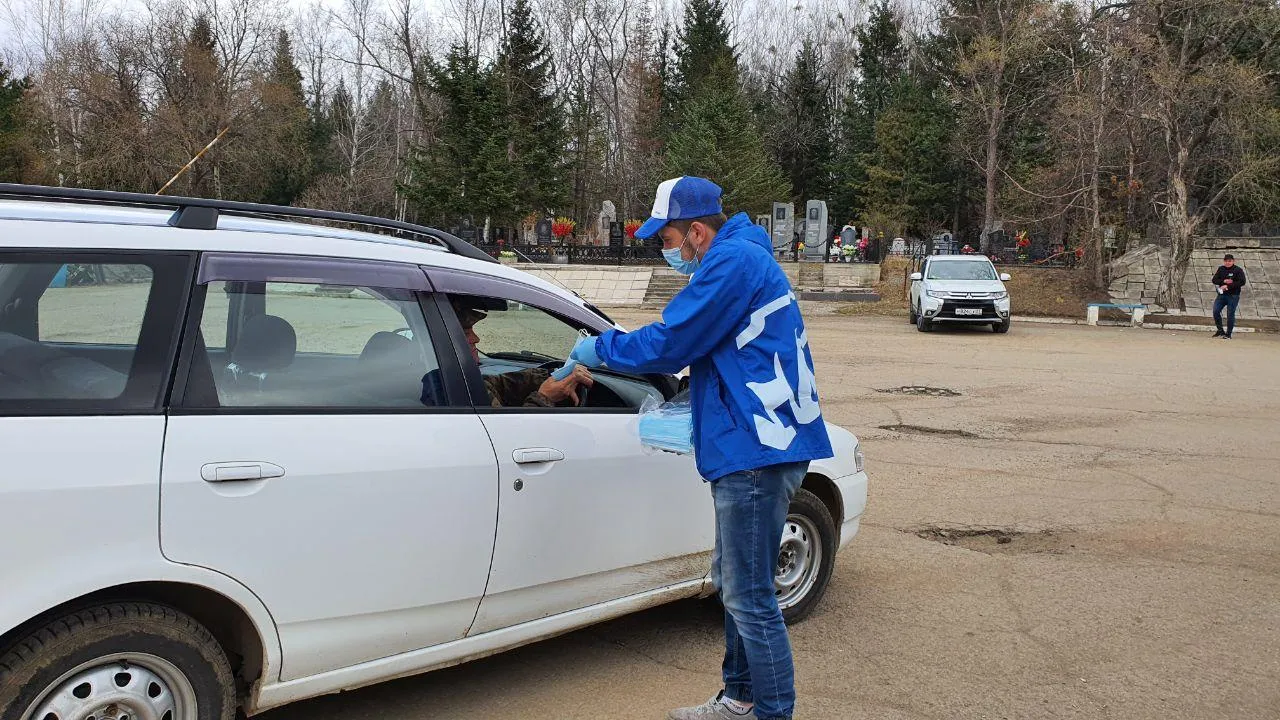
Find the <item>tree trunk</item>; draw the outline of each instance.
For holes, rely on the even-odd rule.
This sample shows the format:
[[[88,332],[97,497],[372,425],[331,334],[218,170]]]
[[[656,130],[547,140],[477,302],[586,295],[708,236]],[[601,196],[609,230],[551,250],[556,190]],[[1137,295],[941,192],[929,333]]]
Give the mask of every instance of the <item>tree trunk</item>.
[[[985,180],[985,190],[983,226],[980,242],[981,251],[988,256],[992,253],[991,234],[994,230],[996,209],[997,177],[999,170],[999,142],[1002,119],[1002,110],[998,107],[993,110],[989,123],[986,141]]]
[[[1188,192],[1185,180],[1185,172],[1190,153],[1183,148],[1178,150],[1168,172],[1169,200],[1164,213],[1170,236],[1170,259],[1163,269],[1159,284],[1158,303],[1167,308],[1184,309],[1182,290],[1193,247],[1194,233],[1201,219],[1199,215],[1192,216],[1188,212]]]
[[[1100,117],[1097,122],[1092,151],[1092,159],[1090,197],[1091,209],[1090,252],[1093,256],[1094,274],[1094,280],[1096,287],[1103,288],[1107,282],[1104,258],[1104,240],[1101,227],[1100,196],[1100,174],[1102,134],[1103,121]],[[1067,251],[1073,251],[1068,246]]]
[[[1105,260],[1105,245],[1101,227],[1100,168],[1102,160],[1102,148],[1106,126],[1106,108],[1109,71],[1108,70],[1108,58],[1104,56],[1100,81],[1098,104],[1094,111],[1095,115],[1091,153],[1090,201],[1091,207],[1091,224],[1090,251],[1093,257],[1095,287],[1104,288],[1107,282]]]

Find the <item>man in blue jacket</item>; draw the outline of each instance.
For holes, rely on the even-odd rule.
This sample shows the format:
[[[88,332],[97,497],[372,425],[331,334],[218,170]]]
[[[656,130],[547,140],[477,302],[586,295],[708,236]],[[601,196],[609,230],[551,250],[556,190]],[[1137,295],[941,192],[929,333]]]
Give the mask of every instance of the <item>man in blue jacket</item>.
[[[795,702],[793,661],[786,628],[775,596],[774,579],[784,522],[793,496],[805,476],[809,461],[832,456],[832,447],[820,411],[811,358],[801,314],[787,277],[773,258],[770,237],[743,212],[727,219],[721,208],[721,189],[709,180],[689,176],[667,180],[659,186],[651,217],[636,233],[637,238],[661,237],[668,264],[693,278],[664,310],[662,320],[628,333],[612,331],[579,342],[572,357],[584,364],[635,373],[675,373],[689,366],[694,450],[699,473],[710,483],[716,514],[716,543],[712,573],[725,608],[724,689],[704,705],[671,711],[671,720],[756,718],[762,720],[791,719]]]

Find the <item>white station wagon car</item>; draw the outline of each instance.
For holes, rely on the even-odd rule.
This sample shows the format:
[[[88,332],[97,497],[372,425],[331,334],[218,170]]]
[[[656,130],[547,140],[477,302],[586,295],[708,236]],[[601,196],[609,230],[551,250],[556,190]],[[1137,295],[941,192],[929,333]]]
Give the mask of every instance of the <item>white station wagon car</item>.
[[[958,323],[990,325],[996,333],[1007,333],[1011,326],[1011,306],[1009,293],[1003,283],[1011,279],[1009,275],[998,273],[990,259],[982,255],[935,255],[925,258],[921,270],[911,274],[909,321],[922,332],[929,332],[935,323]]]
[[[597,372],[597,383],[576,407],[492,407],[482,375],[562,364],[577,338],[613,327],[611,320],[573,294],[495,261],[440,230],[359,216],[213,201],[0,185],[0,525],[0,720],[227,720],[306,698],[452,665],[672,600],[711,594],[709,567],[714,538],[711,496],[688,457],[643,451],[636,435],[638,409],[647,398],[668,399],[680,390],[680,378]],[[810,613],[829,582],[836,551],[854,538],[865,505],[867,481],[857,440],[844,429],[829,427],[835,457],[814,463],[792,507],[779,556],[776,591],[790,621]],[[477,327],[482,355],[474,358],[454,309],[459,295],[490,310]],[[400,236],[334,228],[339,221]]]

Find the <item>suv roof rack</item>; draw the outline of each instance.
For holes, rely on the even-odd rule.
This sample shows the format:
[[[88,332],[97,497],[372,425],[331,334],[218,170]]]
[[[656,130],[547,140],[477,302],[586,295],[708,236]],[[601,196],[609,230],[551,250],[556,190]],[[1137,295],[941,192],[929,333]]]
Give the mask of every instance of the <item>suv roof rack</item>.
[[[430,239],[455,254],[495,263],[495,259],[475,246],[451,234],[438,229],[390,219],[353,213],[201,198],[18,184],[0,183],[0,198],[56,201],[92,204],[175,209],[169,220],[171,226],[188,229],[216,230],[219,216],[223,213],[239,216],[262,216],[332,221],[396,231]]]

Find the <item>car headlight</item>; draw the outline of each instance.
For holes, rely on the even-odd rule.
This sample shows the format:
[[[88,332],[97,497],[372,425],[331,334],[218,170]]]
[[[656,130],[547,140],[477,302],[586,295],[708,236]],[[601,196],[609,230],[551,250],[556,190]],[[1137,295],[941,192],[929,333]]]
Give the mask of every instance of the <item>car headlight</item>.
[[[1005,300],[1009,298],[1008,292],[1002,292],[993,294],[993,298],[999,300]]]
[[[864,471],[865,457],[859,442],[855,447],[854,455],[855,469],[856,474]]]
[[[947,297],[947,293],[942,291],[934,291],[930,290],[926,292],[927,296],[938,299],[943,299]]]

